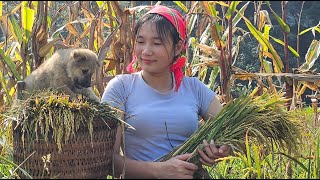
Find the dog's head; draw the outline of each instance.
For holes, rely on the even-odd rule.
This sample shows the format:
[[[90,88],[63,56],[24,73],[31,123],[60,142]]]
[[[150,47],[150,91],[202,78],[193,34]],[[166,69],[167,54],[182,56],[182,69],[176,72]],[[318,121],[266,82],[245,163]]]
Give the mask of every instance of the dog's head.
[[[80,89],[82,88],[86,88],[91,86],[91,77],[94,72],[97,68],[101,66],[101,64],[99,63],[97,55],[92,51],[88,49],[73,49],[70,53],[69,55],[70,57],[67,70],[68,70],[68,75],[72,80],[74,84],[75,87]]]

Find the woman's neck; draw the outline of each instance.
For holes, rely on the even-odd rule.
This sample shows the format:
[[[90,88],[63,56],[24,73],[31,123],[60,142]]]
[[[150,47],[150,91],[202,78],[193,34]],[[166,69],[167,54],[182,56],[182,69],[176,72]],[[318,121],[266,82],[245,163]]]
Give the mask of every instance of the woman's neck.
[[[160,73],[154,74],[156,73],[150,73],[142,70],[142,77],[146,83],[154,89],[162,93],[166,92],[172,89],[173,89],[173,78],[171,72],[167,71],[169,72]]]

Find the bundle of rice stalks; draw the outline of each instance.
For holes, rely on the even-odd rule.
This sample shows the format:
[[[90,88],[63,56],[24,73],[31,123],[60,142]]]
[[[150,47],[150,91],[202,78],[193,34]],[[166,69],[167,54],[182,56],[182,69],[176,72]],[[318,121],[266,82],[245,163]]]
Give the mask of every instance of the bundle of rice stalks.
[[[227,103],[219,113],[219,114],[205,122],[193,135],[182,144],[176,148],[162,159],[162,162],[180,154],[189,153],[193,153],[193,155],[188,161],[196,164],[200,164],[199,155],[196,150],[198,148],[203,148],[202,145],[203,140],[214,140],[216,145],[221,145],[226,144],[233,145],[235,149],[244,153],[246,150],[244,145],[246,141],[246,134],[253,140],[260,144],[263,144],[267,150],[271,150],[275,147],[286,149],[290,149],[292,151],[297,150],[298,144],[301,137],[301,128],[302,126],[298,119],[294,117],[285,109],[284,104],[287,100],[282,98],[282,94],[270,94],[266,93],[261,96],[254,98],[250,96],[245,97],[243,96],[236,99],[232,102]]]
[[[66,143],[69,139],[74,137],[81,124],[87,127],[92,141],[93,126],[93,122],[95,118],[99,117],[99,120],[104,120],[107,126],[110,120],[113,123],[120,120],[116,115],[116,110],[105,104],[96,103],[90,102],[85,99],[77,101],[70,101],[68,95],[63,94],[53,91],[39,91],[39,92],[32,94],[28,99],[20,101],[18,105],[12,108],[7,114],[7,116],[12,117],[16,125],[14,128],[20,126],[22,136],[21,138],[24,143],[25,135],[31,138],[31,140],[45,140],[46,143],[51,137],[58,146],[60,153],[61,149],[61,143]]]

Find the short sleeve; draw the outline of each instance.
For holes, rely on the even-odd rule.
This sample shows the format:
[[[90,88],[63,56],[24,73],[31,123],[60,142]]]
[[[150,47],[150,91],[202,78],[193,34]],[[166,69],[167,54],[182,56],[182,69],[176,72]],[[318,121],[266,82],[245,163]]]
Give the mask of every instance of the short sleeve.
[[[101,103],[106,103],[113,107],[114,107],[123,111],[125,111],[126,93],[126,89],[124,84],[121,78],[122,77],[118,75],[109,81],[106,87],[102,96]]]
[[[213,99],[213,98],[216,94],[213,90],[209,89],[205,84],[201,82],[198,78],[194,77],[193,78],[193,87],[195,91],[196,89],[195,96],[197,97],[199,108],[199,115],[203,117],[204,115],[207,111]]]

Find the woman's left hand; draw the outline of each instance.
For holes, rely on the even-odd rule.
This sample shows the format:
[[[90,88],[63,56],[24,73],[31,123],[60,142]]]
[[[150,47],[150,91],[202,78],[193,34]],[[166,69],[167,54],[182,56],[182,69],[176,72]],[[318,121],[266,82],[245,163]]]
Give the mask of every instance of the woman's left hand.
[[[202,150],[198,148],[197,150],[201,158],[200,157],[200,162],[208,166],[211,166],[217,162],[216,159],[225,157],[230,155],[232,150],[231,146],[229,145],[223,145],[219,147],[216,147],[215,143],[214,145],[214,140],[212,140],[211,139],[210,144],[206,141],[208,140],[203,140],[204,150]]]

